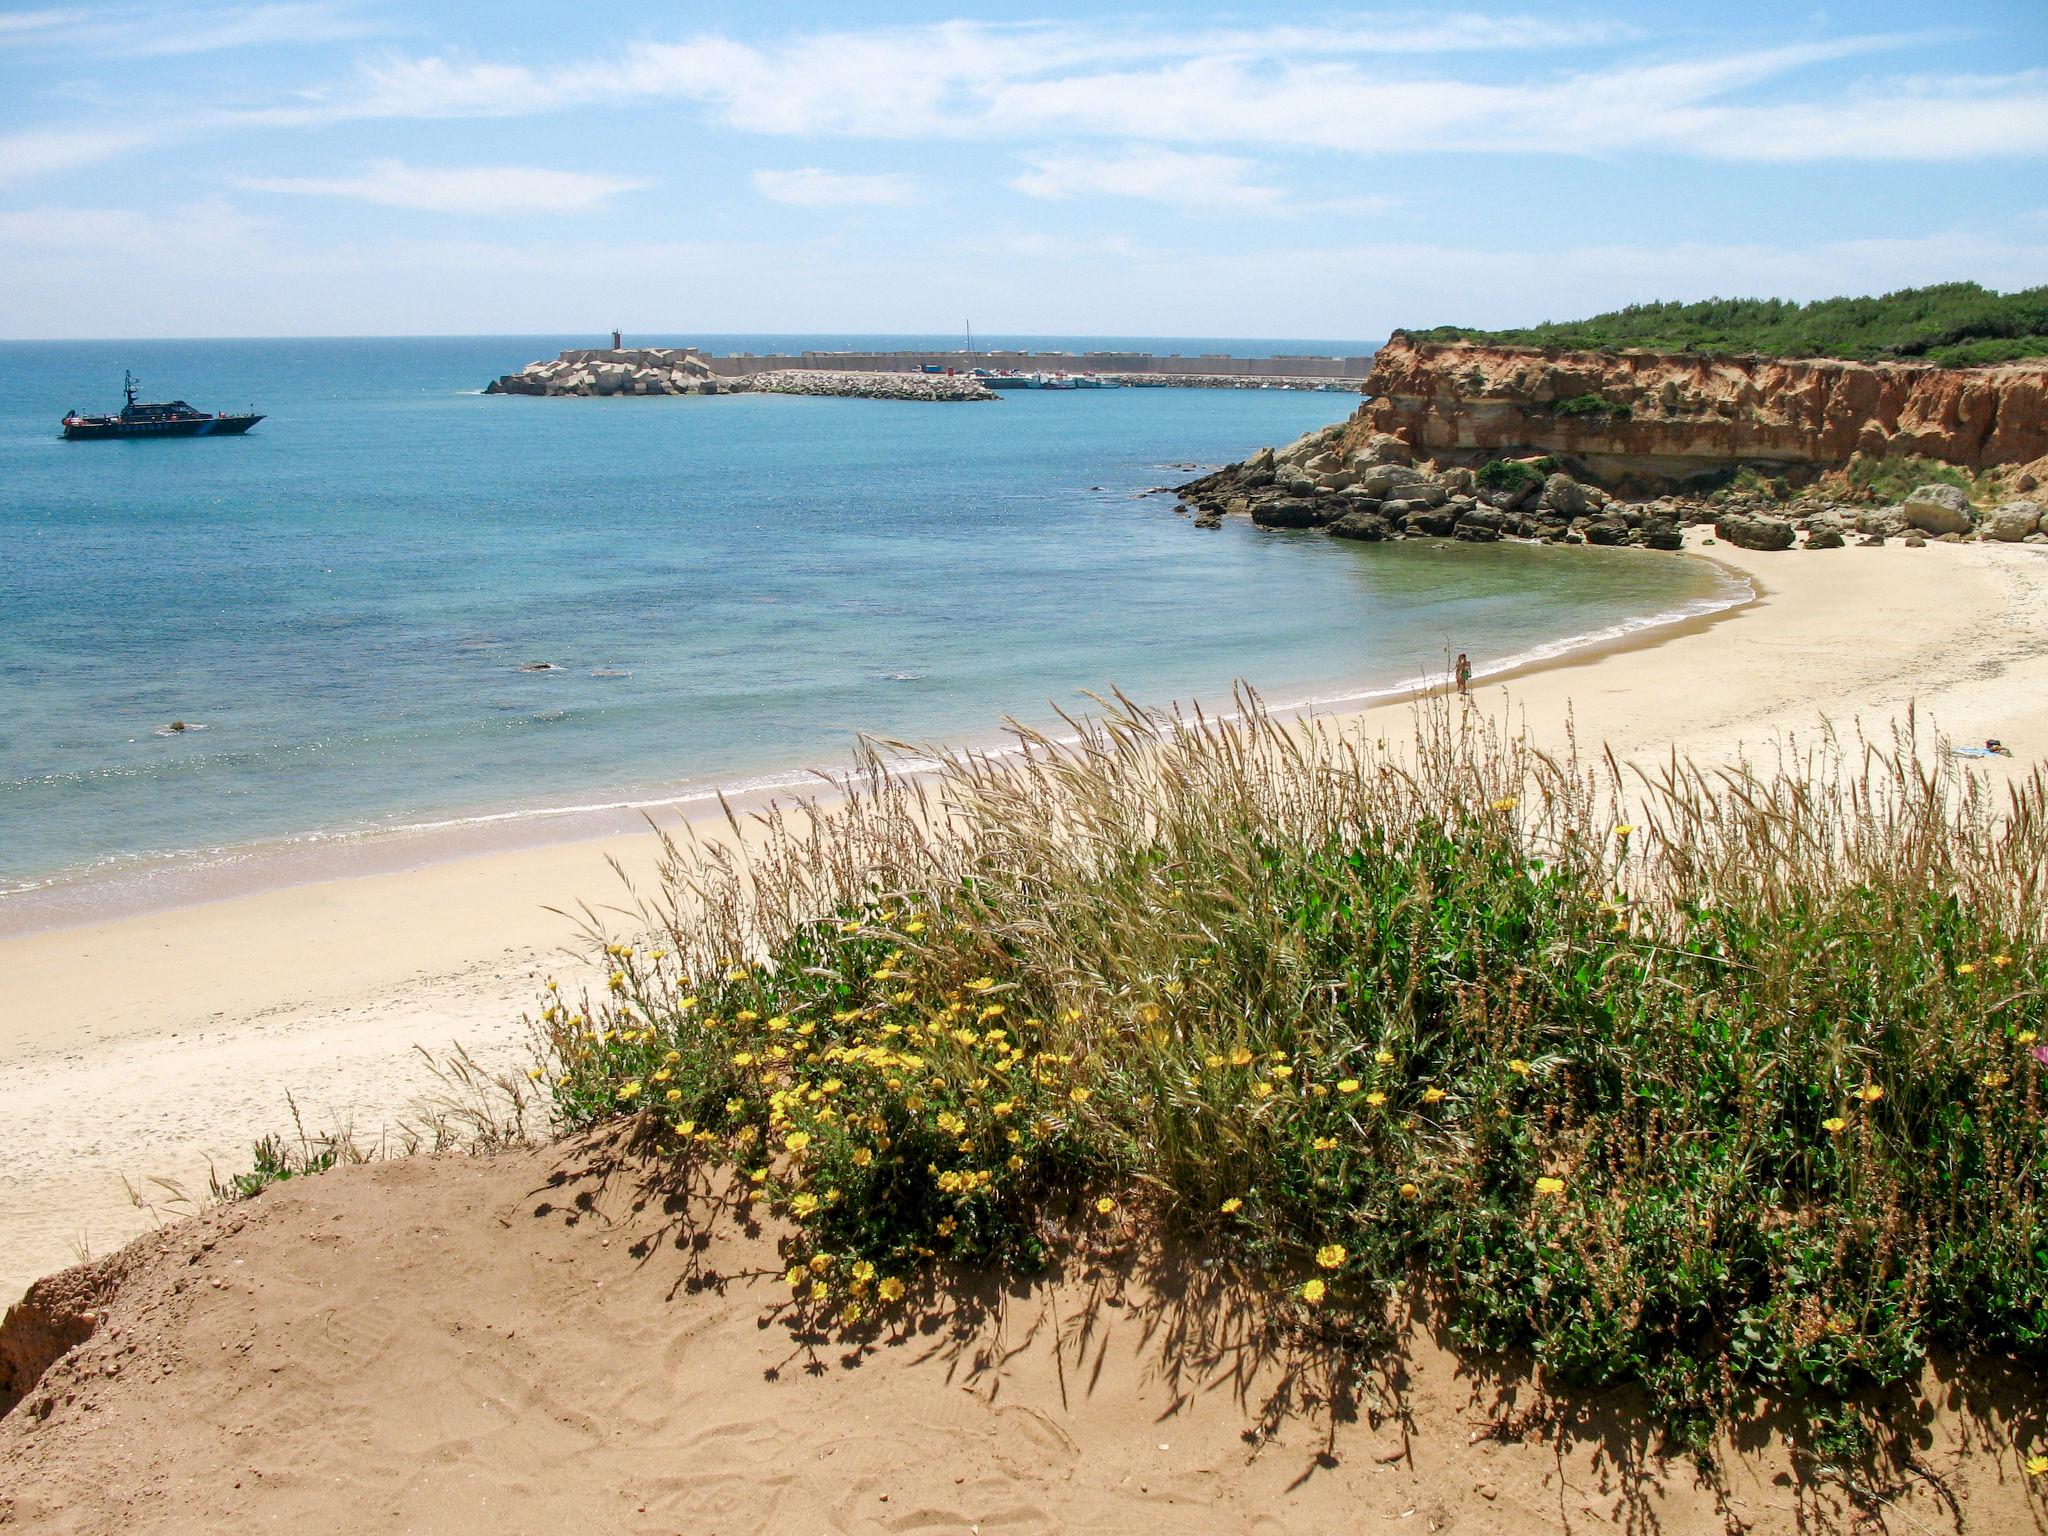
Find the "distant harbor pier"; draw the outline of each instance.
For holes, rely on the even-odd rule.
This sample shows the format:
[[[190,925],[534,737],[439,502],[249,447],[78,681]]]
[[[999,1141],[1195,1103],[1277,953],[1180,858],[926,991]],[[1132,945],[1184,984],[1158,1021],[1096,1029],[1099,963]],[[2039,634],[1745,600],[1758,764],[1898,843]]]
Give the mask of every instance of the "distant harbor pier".
[[[695,347],[626,347],[572,348],[491,382],[486,393],[536,395],[650,395],[743,392],[821,394],[920,400],[986,400],[1009,388],[1077,389],[1135,387],[1277,388],[1356,392],[1372,367],[1370,355],[1239,357],[1223,354],[1182,355],[1121,351],[1080,352],[1003,350],[951,351],[807,351],[789,354],[708,354]]]

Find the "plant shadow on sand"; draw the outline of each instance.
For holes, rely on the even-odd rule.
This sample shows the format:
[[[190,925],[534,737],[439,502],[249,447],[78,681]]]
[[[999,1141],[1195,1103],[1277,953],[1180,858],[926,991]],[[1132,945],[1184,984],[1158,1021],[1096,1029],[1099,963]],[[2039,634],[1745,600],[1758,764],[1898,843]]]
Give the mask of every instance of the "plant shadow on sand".
[[[1046,1436],[1073,1443],[1034,1401],[1073,1417],[1105,1390],[1121,1412],[1141,1383],[1147,1424],[1162,1434],[1191,1414],[1224,1415],[1247,1463],[1260,1461],[1288,1496],[1327,1482],[1347,1499],[1356,1477],[1400,1473],[1424,1488],[1446,1477],[1491,1506],[1517,1473],[1534,1472],[1561,1530],[1586,1517],[1635,1532],[1884,1529],[1890,1512],[1912,1529],[1973,1529],[1960,1459],[1978,1457],[1977,1475],[2044,1431],[2036,1377],[2006,1362],[1934,1360],[1918,1386],[1865,1391],[1845,1407],[1836,1439],[1812,1446],[1813,1418],[1800,1404],[1757,1402],[1699,1454],[1675,1443],[1645,1393],[1628,1385],[1598,1391],[1551,1386],[1527,1352],[1485,1354],[1461,1345],[1443,1320],[1450,1310],[1421,1276],[1390,1301],[1377,1328],[1322,1326],[1277,1314],[1259,1271],[1143,1220],[1094,1221],[1084,1206],[1059,1213],[1045,1271],[1030,1278],[953,1265],[923,1279],[888,1316],[836,1328],[781,1296],[783,1222],[759,1219],[732,1170],[677,1159],[652,1136],[615,1125],[566,1140],[529,1213],[535,1219],[626,1240],[626,1254],[674,1303],[703,1292],[745,1300],[767,1288],[753,1326],[787,1336],[788,1351],[762,1365],[764,1383],[882,1370],[968,1392],[995,1409],[1014,1396]],[[2018,1476],[2009,1492],[2047,1529]],[[1760,1520],[1755,1505],[1767,1490],[1776,1506]],[[1511,1448],[1513,1462],[1491,1463],[1483,1453]]]

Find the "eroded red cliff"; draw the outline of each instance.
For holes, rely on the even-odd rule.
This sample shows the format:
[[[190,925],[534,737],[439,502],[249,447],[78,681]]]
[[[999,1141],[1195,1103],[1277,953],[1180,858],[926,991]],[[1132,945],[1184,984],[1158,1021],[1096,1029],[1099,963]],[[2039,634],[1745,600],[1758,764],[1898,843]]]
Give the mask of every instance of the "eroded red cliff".
[[[1346,430],[1361,443],[1376,431],[1399,435],[1425,456],[1454,463],[1535,451],[1567,457],[1596,479],[1682,478],[1742,463],[1770,470],[1815,471],[1838,467],[1857,452],[1874,456],[1918,455],[1976,469],[2037,460],[2048,454],[2048,366],[2032,363],[1958,370],[1923,364],[1701,356],[1644,352],[1593,352],[1414,341],[1398,334],[1379,352],[1364,391],[1369,397]]]

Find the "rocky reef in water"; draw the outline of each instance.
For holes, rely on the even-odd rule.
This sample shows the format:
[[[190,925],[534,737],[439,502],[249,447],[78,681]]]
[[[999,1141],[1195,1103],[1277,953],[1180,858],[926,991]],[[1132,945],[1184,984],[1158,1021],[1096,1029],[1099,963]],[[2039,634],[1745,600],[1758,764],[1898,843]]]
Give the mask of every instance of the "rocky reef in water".
[[[1715,536],[1739,547],[1762,550],[1841,548],[1853,537],[1867,545],[1900,536],[1908,545],[1974,539],[2048,544],[2048,513],[2037,500],[2015,499],[1981,509],[1957,486],[1925,484],[1892,506],[1832,503],[1816,489],[1785,496],[1720,489],[1708,495],[1674,491],[1630,498],[1575,478],[1548,455],[1488,458],[1478,466],[1419,459],[1414,446],[1395,434],[1360,429],[1363,411],[1351,421],[1330,426],[1176,488],[1202,528],[1219,527],[1224,516],[1240,515],[1267,529],[1320,529],[1331,536],[1371,542],[1402,538],[1446,538],[1473,543],[1516,537],[1555,543],[1682,549],[1687,525],[1712,524]]]
[[[486,394],[593,397],[763,393],[937,402],[994,400],[1000,396],[969,375],[814,369],[786,369],[720,377],[695,348],[638,348],[614,350],[569,350],[552,359],[530,363],[518,373],[502,376],[486,387]]]
[[[1840,466],[1853,457],[1918,456],[1976,470],[2048,457],[2048,365],[2027,362],[1969,369],[1893,363],[1510,346],[1419,340],[1397,333],[1375,356],[1363,404],[1344,433],[1347,452],[1384,433],[1441,463],[1475,465],[1504,457],[1552,455],[1579,478],[1617,490],[1672,487],[1743,464],[1800,480]]]

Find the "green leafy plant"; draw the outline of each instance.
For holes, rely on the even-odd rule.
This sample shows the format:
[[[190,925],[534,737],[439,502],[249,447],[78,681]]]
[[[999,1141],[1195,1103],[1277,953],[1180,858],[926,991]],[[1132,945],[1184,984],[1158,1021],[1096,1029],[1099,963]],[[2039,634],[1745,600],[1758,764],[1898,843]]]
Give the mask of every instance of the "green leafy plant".
[[[1063,741],[1024,731],[1013,755],[951,755],[935,781],[903,777],[874,755],[847,806],[765,819],[752,854],[674,846],[641,935],[606,940],[610,980],[595,998],[547,1000],[548,1091],[572,1127],[624,1116],[682,1162],[724,1168],[745,1207],[784,1216],[792,1308],[811,1325],[868,1328],[957,1262],[1028,1274],[1076,1226],[1112,1242],[1135,1219],[1194,1235],[1265,1278],[1272,1306],[1363,1342],[1395,1292],[1420,1280],[1441,1296],[1454,1335],[1479,1350],[1524,1350],[1558,1383],[1639,1383],[1692,1442],[1759,1396],[1813,1400],[1837,1450],[1847,1394],[1912,1377],[1933,1346],[2048,1360],[2048,1148],[2039,1039],[2048,974],[2048,788],[2037,774],[2004,806],[1917,740],[1841,744],[1772,772],[1671,767],[1646,780],[1537,753],[1505,732],[1442,708],[1400,753],[1274,723],[1249,698],[1230,724],[1118,709]]]

